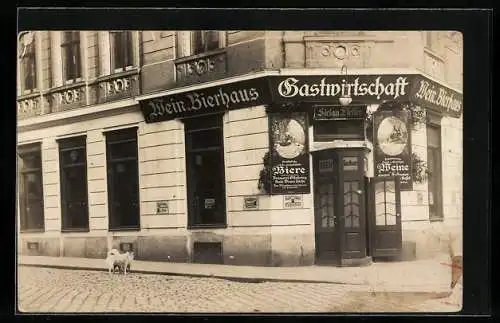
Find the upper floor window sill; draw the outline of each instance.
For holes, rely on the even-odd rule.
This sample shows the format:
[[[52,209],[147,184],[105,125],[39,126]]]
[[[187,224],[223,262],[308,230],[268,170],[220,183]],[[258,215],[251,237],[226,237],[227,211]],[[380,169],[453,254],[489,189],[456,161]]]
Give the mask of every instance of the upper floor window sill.
[[[45,232],[45,229],[43,228],[37,228],[33,229],[22,229],[21,228],[20,233],[41,233]]]
[[[27,89],[23,90],[22,96],[23,95],[28,95],[34,93],[38,91],[37,88],[32,88],[34,89]]]
[[[36,89],[28,91],[22,91],[24,92],[17,96],[18,100],[22,100],[31,98],[35,97],[40,96],[40,92]]]
[[[75,82],[68,83],[68,81],[64,82],[66,83],[60,86],[51,88],[48,92],[55,92],[62,91],[73,88],[77,87],[82,86],[85,84],[83,80],[83,79],[80,78],[75,80],[78,80]],[[73,79],[72,81],[74,81]]]
[[[134,75],[139,73],[139,68],[135,66],[130,66],[125,69],[126,70],[120,69],[115,69],[114,72],[108,75],[102,75],[93,80],[92,82],[99,82],[117,78],[121,77],[125,77],[130,75]]]
[[[175,64],[179,64],[207,57],[211,56],[215,56],[220,54],[224,54],[226,52],[226,48],[219,48],[212,50],[193,55],[186,56],[175,59]]]
[[[64,81],[64,85],[71,85],[75,83],[78,83],[83,81],[83,78],[79,77],[81,78],[71,79],[69,79]]]
[[[133,64],[128,66],[119,68],[115,68],[114,71],[114,73],[121,73],[127,71],[133,70],[134,68]]]
[[[441,61],[443,62],[445,61],[444,57],[434,50],[430,48],[427,46],[424,47],[424,52],[429,55],[436,59]]]

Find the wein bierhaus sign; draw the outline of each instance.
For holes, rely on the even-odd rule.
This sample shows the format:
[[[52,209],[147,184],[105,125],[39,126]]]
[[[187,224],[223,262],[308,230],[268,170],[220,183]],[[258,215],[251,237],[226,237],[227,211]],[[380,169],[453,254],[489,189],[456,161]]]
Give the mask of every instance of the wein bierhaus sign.
[[[442,114],[458,118],[461,114],[463,109],[463,99],[462,94],[441,85],[435,82],[425,78],[422,76],[418,75],[413,78],[413,86],[410,97],[410,101],[431,109]]]
[[[147,123],[170,120],[173,119],[207,114],[224,111],[266,104],[270,101],[269,88],[264,78],[257,78],[228,84],[175,94],[165,96],[148,100],[141,101],[141,108]]]
[[[141,109],[147,123],[155,122],[244,108],[261,105],[270,105],[273,112],[280,112],[280,105],[295,102],[300,102],[314,104],[321,102],[338,102],[338,98],[347,95],[351,96],[354,102],[349,106],[378,103],[388,101],[412,102],[440,113],[446,116],[460,117],[463,109],[463,100],[461,94],[418,74],[381,74],[379,75],[313,75],[271,76],[263,77],[173,94],[141,101]]]

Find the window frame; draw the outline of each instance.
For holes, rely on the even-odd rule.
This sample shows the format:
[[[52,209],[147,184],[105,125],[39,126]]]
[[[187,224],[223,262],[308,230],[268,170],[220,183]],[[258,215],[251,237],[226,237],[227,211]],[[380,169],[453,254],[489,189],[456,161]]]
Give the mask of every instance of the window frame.
[[[316,142],[328,142],[336,140],[365,140],[365,127],[363,119],[345,119],[343,120],[313,120],[313,140]],[[348,134],[340,134],[342,133],[334,134],[333,133],[327,134],[318,134],[317,132],[320,124],[325,124],[329,123],[333,126],[337,125],[343,122],[353,122],[351,123],[358,122],[359,124],[359,136],[354,136],[356,135],[350,133]]]
[[[187,188],[188,214],[187,225],[188,229],[219,228],[227,228],[227,207],[226,186],[224,140],[224,126],[223,113],[215,113],[209,115],[184,119],[185,152],[186,156],[186,178]],[[197,182],[192,174],[193,170],[191,156],[199,152],[206,152],[209,151],[218,151],[221,162],[221,171],[219,175],[222,185],[220,193],[221,197],[221,201],[220,208],[223,213],[221,221],[214,223],[197,223],[198,215],[191,202],[188,202],[193,199],[196,190]],[[214,146],[199,148],[192,148],[193,144],[190,135],[201,132],[214,130],[215,129],[220,129],[220,141],[218,146]],[[196,123],[191,125],[188,123]]]
[[[34,144],[23,145],[18,147],[18,157],[20,161],[18,169],[18,182],[19,188],[18,192],[19,200],[19,230],[21,233],[30,232],[45,232],[45,220],[43,178],[43,164],[41,147],[41,143],[36,143]],[[41,213],[39,216],[41,217],[41,227],[34,228],[26,227],[29,222],[26,210],[28,206],[28,195],[26,190],[25,177],[28,174],[36,174],[40,180],[40,194],[39,198],[41,203],[40,207]],[[28,156],[32,156],[33,155],[39,155],[40,162],[39,167],[31,168],[25,168],[22,160]]]
[[[37,47],[36,33],[32,31],[33,32],[26,32],[21,34],[19,38],[19,43],[23,43],[23,46],[20,48],[21,52],[18,57],[19,61],[20,80],[21,94],[29,94],[38,91],[37,68],[37,64],[36,45]],[[26,86],[26,81],[27,77],[26,73],[28,65],[33,67],[29,70],[32,70],[33,74],[31,77],[32,87],[28,88]],[[30,33],[33,38],[31,43],[28,45],[24,44],[24,40]],[[28,46],[29,46],[29,50],[25,52]]]
[[[176,59],[186,58],[193,56],[198,56],[215,52],[223,50],[227,45],[227,32],[218,30],[209,30],[205,32],[217,32],[219,41],[217,48],[205,51],[195,52],[193,38],[195,32],[204,32],[203,30],[196,30],[194,31],[181,31],[176,33],[175,41],[176,41],[175,47],[176,45],[175,55]]]
[[[82,76],[83,72],[82,67],[82,57],[81,36],[80,31],[64,31],[61,35],[61,50],[62,72],[62,78],[64,84],[70,84],[83,80]],[[66,51],[70,51],[75,62],[74,64],[68,64],[67,55],[70,54]],[[68,66],[73,66],[71,70],[71,78],[68,74]],[[74,58],[76,54],[79,58]],[[68,38],[68,35],[72,35]],[[75,37],[76,34],[79,37]]]
[[[110,73],[118,73],[130,70],[135,66],[134,43],[134,35],[132,31],[109,31],[110,58]],[[120,37],[121,45],[119,50],[122,56],[124,56],[123,61],[123,66],[116,67],[115,55],[117,49],[116,42],[116,38],[113,37]],[[127,57],[129,63],[131,63],[127,65]]]
[[[107,183],[108,205],[108,231],[136,231],[141,229],[140,198],[140,182],[139,163],[138,152],[139,148],[138,141],[138,126],[124,128],[105,132],[106,156]],[[111,167],[120,162],[134,162],[137,180],[137,215],[137,225],[123,226],[115,225],[115,216],[113,208],[114,186],[113,175],[110,171]],[[112,147],[117,144],[121,144],[123,143],[135,143],[135,152],[134,156],[118,157],[113,157],[112,151]]]
[[[89,232],[89,215],[90,217],[89,208],[88,179],[87,166],[87,152],[86,135],[60,139],[57,140],[58,144],[59,158],[60,184],[61,220],[61,232],[65,233],[68,232]],[[84,226],[80,227],[71,227],[67,226],[67,219],[70,215],[67,209],[67,184],[65,176],[66,174],[66,169],[75,168],[77,167],[81,167],[85,178],[82,182],[85,187],[85,198],[83,202],[85,205],[83,208],[86,214],[86,222]],[[83,162],[69,164],[65,164],[63,156],[65,152],[69,151],[78,149],[83,151]]]

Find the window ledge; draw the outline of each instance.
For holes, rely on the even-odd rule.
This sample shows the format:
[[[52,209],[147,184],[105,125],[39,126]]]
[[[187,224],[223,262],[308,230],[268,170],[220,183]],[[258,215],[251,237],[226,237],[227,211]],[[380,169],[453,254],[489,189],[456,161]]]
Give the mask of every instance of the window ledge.
[[[20,230],[20,233],[44,233],[45,231],[44,227],[39,229],[24,229]]]
[[[112,72],[111,74],[107,75],[103,75],[96,78],[92,81],[92,83],[96,83],[109,80],[127,76],[139,74],[140,69],[137,67],[133,67],[133,68],[118,72]]]
[[[431,222],[443,222],[444,220],[444,218],[442,217],[433,217],[428,220]]]
[[[438,60],[442,62],[446,61],[445,60],[443,56],[439,54],[434,50],[426,46],[425,48],[424,46],[424,52],[429,55]]]
[[[84,84],[86,83],[82,80],[77,82],[69,84],[64,84],[64,85],[52,88],[48,91],[47,90],[47,94],[55,92],[61,92],[70,89],[82,86],[86,85]]]
[[[22,94],[17,96],[17,100],[19,101],[32,98],[38,97],[40,96],[40,92],[38,90],[34,90],[29,93],[22,93]]]
[[[131,231],[139,231],[141,230],[140,227],[135,227],[136,226],[132,227],[123,227],[109,228],[108,231],[111,232]]]
[[[219,48],[212,50],[208,51],[194,55],[185,56],[183,57],[177,58],[174,60],[175,64],[180,64],[184,63],[203,58],[220,54],[224,54],[226,52],[226,48]]]
[[[69,228],[65,229],[62,229],[61,232],[64,233],[75,233],[88,232],[90,231],[89,228]]]
[[[227,224],[209,224],[205,225],[199,224],[194,224],[192,225],[188,225],[187,229],[191,230],[216,229],[225,229],[227,228]]]

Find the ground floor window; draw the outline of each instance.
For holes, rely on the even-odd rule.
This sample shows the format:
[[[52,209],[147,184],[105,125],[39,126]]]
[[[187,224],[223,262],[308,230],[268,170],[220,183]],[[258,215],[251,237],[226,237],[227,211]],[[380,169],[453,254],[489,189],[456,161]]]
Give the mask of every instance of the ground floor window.
[[[224,156],[223,143],[222,115],[219,114],[200,118],[192,118],[184,120],[185,126],[186,154],[188,201],[189,206],[188,225],[191,227],[222,226],[226,225],[225,192]]]
[[[428,194],[429,216],[429,220],[443,220],[442,203],[442,188],[441,181],[442,183],[441,150],[441,129],[439,125],[432,123],[427,125],[427,162],[429,174],[428,179]]]
[[[40,143],[36,144],[23,146],[19,148],[19,169],[20,171],[18,181],[19,185],[20,231],[44,231],[44,215],[43,192],[42,167],[41,150]]]
[[[134,127],[106,133],[107,173],[108,185],[109,227],[112,230],[140,229],[139,188],[137,132],[137,127]]]
[[[77,137],[59,140],[60,174],[61,194],[62,227],[62,231],[87,231],[89,227],[88,210],[87,173],[86,150],[86,136]]]

